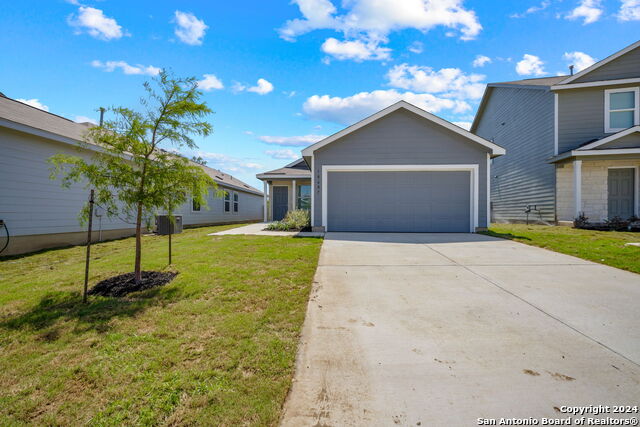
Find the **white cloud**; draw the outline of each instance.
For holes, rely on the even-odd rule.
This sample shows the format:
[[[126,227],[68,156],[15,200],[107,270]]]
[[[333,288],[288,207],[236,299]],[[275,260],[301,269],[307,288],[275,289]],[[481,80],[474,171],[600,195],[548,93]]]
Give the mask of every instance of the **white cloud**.
[[[601,0],[580,0],[579,5],[574,9],[567,15],[566,14],[566,19],[572,20],[579,19],[583,19],[583,24],[585,25],[593,23],[599,20],[603,12],[603,9],[601,4]]]
[[[282,146],[307,146],[311,144],[319,141],[327,137],[324,135],[307,134],[309,135],[291,136],[259,136],[258,139],[264,143]]]
[[[481,98],[486,84],[481,83],[485,76],[478,74],[466,74],[459,69],[455,68],[446,68],[436,71],[429,67],[404,64],[400,64],[395,66],[389,70],[386,76],[390,86],[413,91],[418,92],[442,94],[444,98],[471,99],[477,99]]]
[[[155,66],[131,65],[124,61],[108,61],[104,62],[97,60],[91,61],[91,66],[96,68],[100,68],[107,72],[112,72],[119,68],[124,74],[131,75],[146,75],[153,76],[158,75],[161,71],[161,69]]]
[[[483,55],[477,55],[471,65],[475,68],[482,67],[487,64],[492,62],[491,58],[487,56]]]
[[[271,157],[275,159],[291,160],[295,160],[300,158],[300,153],[294,151],[290,149],[280,149],[276,150],[266,150],[264,153]]]
[[[87,117],[88,116],[76,115],[74,121],[77,123],[90,123],[95,125],[99,124],[98,123],[95,119]]]
[[[350,40],[340,41],[334,38],[327,38],[320,48],[325,53],[339,60],[354,60],[358,62],[365,60],[384,60],[389,59],[390,55],[391,49],[379,46],[379,41]]]
[[[573,52],[565,52],[562,58],[570,64],[575,66],[575,72],[581,71],[589,67],[597,61],[589,55],[582,52],[577,51]]]
[[[524,54],[523,59],[516,64],[516,72],[520,75],[533,75],[540,76],[546,74],[546,72],[544,69],[544,62],[538,57],[534,55],[528,54]]]
[[[370,92],[362,92],[346,97],[332,97],[328,95],[315,95],[308,98],[303,105],[304,112],[311,118],[329,121],[342,124],[352,124],[388,106],[401,100],[409,102],[434,114],[447,109],[457,113],[461,113],[472,109],[467,102],[460,100],[436,97],[434,94],[406,92],[399,92],[393,88],[389,90],[378,90]]]
[[[472,122],[464,121],[454,121],[452,123],[466,130],[470,130],[471,126],[472,126]]]
[[[198,88],[199,88],[205,91],[210,91],[216,89],[223,89],[224,86],[221,80],[217,78],[214,74],[204,74],[203,79],[197,82]]]
[[[423,52],[424,50],[424,45],[422,42],[418,41],[414,41],[408,48],[409,51],[415,54],[419,54]]]
[[[525,12],[521,13],[515,13],[509,16],[512,18],[522,18],[526,16],[543,10],[547,8],[551,3],[549,0],[544,0],[538,5],[529,7]]]
[[[30,99],[26,99],[18,98],[15,100],[25,104],[26,104],[44,111],[49,111],[49,107],[43,104],[37,99],[36,98]]]
[[[459,35],[462,40],[473,40],[481,31],[482,27],[474,11],[464,8],[462,0],[370,0],[353,0],[343,1],[341,5],[345,10],[341,15],[331,0],[292,0],[298,6],[302,17],[287,21],[279,30],[280,35],[284,40],[293,41],[299,36],[315,30],[328,29],[342,33],[345,39],[344,44],[358,40],[365,45],[369,44],[368,51],[375,51],[370,57],[389,55],[380,51],[380,44],[387,44],[387,36],[392,32],[410,28],[425,32],[439,26],[458,31],[455,33],[448,31],[454,35]],[[362,60],[362,46],[349,45],[349,49],[358,51],[358,55],[352,54],[353,58]],[[330,41],[337,50],[338,44]],[[346,45],[339,47],[343,50],[347,49]]]
[[[265,79],[261,78],[259,78],[256,86],[250,87],[247,90],[247,91],[256,93],[260,95],[264,95],[269,93],[273,91],[274,87],[272,83],[271,83]]]
[[[344,15],[336,15],[337,9],[330,0],[292,0],[298,6],[303,17],[299,19],[290,20],[279,30],[282,37],[291,41],[298,36],[319,29],[331,29],[348,34],[364,33],[370,36],[384,37],[391,32],[409,28],[413,28],[425,32],[437,26],[442,26],[459,30],[463,40],[475,38],[482,29],[474,11],[465,9],[463,5],[463,0],[405,0],[401,2],[394,0],[354,0],[343,2],[343,6],[349,9]]]
[[[621,0],[621,5],[618,15],[617,13],[618,20],[623,21],[636,21],[640,20],[640,0]]]
[[[239,82],[235,82],[232,88],[233,92],[239,92],[246,91],[256,93],[260,95],[264,95],[269,93],[273,91],[274,87],[272,83],[263,78],[259,78],[256,85],[251,87],[247,87],[247,86]]]
[[[174,32],[175,34],[183,43],[191,45],[201,45],[207,29],[209,28],[204,22],[191,13],[179,11],[176,10],[173,21],[176,25]]]
[[[236,172],[240,172],[252,170],[259,170],[264,168],[264,166],[249,159],[243,159],[220,153],[200,151],[195,152],[196,157],[201,157],[207,161],[209,166],[227,171]]]
[[[77,15],[71,14],[67,20],[68,24],[77,29],[75,34],[79,34],[86,32],[93,37],[106,41],[114,39],[118,39],[129,34],[117,23],[115,19],[105,16],[102,10],[90,7],[79,6]]]

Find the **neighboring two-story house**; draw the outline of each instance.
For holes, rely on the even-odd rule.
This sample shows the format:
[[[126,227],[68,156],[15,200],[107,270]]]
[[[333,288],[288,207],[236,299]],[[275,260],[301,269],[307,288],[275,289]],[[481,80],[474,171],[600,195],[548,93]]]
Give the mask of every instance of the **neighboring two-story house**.
[[[492,219],[497,222],[511,222],[525,220],[527,206],[537,208],[529,213],[530,218],[549,222],[568,223],[581,214],[586,215],[590,221],[600,221],[617,217],[625,219],[640,213],[640,96],[640,40],[575,75],[522,80],[488,85],[471,129],[476,134],[506,148],[508,154],[493,160],[491,180]]]

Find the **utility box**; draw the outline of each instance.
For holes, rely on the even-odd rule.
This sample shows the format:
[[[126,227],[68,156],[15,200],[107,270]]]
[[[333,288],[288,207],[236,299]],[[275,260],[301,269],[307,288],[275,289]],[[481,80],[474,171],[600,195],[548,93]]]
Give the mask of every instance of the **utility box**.
[[[182,216],[174,215],[174,221],[173,223],[168,215],[156,215],[156,232],[160,235],[177,234],[181,233],[183,228],[182,221]]]

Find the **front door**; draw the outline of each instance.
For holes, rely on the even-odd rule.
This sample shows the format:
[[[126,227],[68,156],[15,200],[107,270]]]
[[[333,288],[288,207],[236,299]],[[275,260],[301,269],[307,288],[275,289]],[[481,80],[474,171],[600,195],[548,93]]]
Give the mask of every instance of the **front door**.
[[[273,220],[276,221],[282,220],[285,216],[288,210],[288,187],[284,186],[273,186]]]
[[[620,217],[625,220],[634,215],[634,204],[635,200],[634,193],[634,181],[635,169],[631,168],[617,168],[608,170],[608,218]]]

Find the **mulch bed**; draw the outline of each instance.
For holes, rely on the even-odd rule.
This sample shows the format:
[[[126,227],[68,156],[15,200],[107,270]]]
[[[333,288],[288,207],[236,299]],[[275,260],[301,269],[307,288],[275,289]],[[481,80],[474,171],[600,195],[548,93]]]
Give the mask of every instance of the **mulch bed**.
[[[91,295],[98,295],[110,297],[121,297],[130,293],[149,289],[165,285],[172,281],[176,277],[178,273],[174,272],[142,271],[142,280],[137,286],[134,279],[135,273],[128,273],[112,277],[101,281],[87,292]]]

